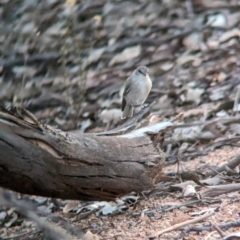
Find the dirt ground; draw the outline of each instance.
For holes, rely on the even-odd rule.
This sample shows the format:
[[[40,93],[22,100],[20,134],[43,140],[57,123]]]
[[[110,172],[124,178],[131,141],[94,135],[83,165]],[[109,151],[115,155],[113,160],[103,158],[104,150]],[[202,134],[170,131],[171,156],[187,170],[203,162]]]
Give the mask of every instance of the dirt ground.
[[[106,203],[108,214],[95,205],[99,203],[55,199],[17,194],[18,199],[35,205],[34,212],[40,220],[48,221],[50,227],[67,234],[73,239],[222,239],[230,234],[239,234],[239,174],[238,163],[232,167],[228,165],[240,155],[240,120],[239,116],[240,50],[240,1],[216,1],[194,0],[176,1],[172,0],[152,1],[143,0],[125,1],[73,1],[50,0],[42,1],[33,0],[15,1],[2,0],[0,6],[0,104],[8,108],[20,106],[30,111],[39,119],[64,131],[89,132],[97,132],[109,130],[118,126],[121,113],[121,93],[126,79],[137,66],[146,65],[149,69],[153,86],[146,103],[156,102],[150,109],[151,114],[172,121],[180,114],[182,116],[175,122],[182,127],[164,131],[163,148],[166,158],[166,163],[162,173],[172,180],[160,183],[154,190],[150,189],[139,196],[137,203],[131,199],[137,196],[132,192],[123,203]],[[38,223],[29,219],[13,207],[0,207],[0,239],[45,239],[55,239],[47,235],[45,229],[37,227]],[[221,187],[228,184],[228,188],[216,195],[203,197],[204,191],[213,186]],[[185,187],[173,186],[188,180],[194,180],[188,185],[194,196],[187,195]],[[160,231],[184,222],[187,224],[157,236]],[[192,175],[178,178],[179,172],[197,172],[197,181]],[[211,171],[215,172],[215,179],[211,182],[204,182],[214,176]],[[201,220],[200,218],[210,213],[213,214]],[[187,222],[196,219],[195,223]],[[218,169],[225,164],[224,169]]]

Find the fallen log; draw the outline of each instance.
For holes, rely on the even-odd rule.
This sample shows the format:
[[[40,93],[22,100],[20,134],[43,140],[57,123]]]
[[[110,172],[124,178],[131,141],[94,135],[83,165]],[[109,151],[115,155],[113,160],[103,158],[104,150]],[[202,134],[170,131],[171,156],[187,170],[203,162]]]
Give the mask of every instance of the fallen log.
[[[22,193],[58,198],[68,199],[91,200],[109,200],[129,193],[133,191],[138,192],[151,188],[158,181],[161,176],[162,167],[164,162],[164,155],[161,149],[161,130],[169,126],[169,122],[161,126],[157,123],[114,136],[108,136],[93,134],[80,134],[64,132],[38,121],[34,115],[24,109],[16,108],[15,112],[11,112],[0,106],[0,187],[7,188]]]

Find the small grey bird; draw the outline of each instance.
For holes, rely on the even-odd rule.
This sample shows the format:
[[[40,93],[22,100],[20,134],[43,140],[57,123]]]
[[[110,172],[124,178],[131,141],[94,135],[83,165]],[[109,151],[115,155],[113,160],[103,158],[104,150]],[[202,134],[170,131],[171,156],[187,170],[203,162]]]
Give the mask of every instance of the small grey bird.
[[[134,108],[136,112],[136,110],[140,108],[145,101],[148,96],[152,86],[152,82],[148,74],[149,70],[146,66],[139,66],[133,72],[126,81],[122,101],[122,119],[133,116]]]

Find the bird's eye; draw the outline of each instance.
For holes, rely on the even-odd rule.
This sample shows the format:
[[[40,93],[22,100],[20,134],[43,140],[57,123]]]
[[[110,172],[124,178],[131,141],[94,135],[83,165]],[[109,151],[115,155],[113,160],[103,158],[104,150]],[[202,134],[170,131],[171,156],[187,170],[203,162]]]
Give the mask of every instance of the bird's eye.
[[[138,72],[143,75],[146,76],[146,73],[144,72],[140,69],[139,68]]]

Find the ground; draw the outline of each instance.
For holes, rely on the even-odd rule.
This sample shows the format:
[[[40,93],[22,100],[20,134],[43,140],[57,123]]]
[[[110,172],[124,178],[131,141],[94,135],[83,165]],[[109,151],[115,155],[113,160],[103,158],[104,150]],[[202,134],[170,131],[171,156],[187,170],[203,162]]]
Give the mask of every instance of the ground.
[[[1,29],[0,36],[0,104],[7,107],[22,106],[50,125],[56,126],[64,131],[89,132],[97,132],[112,129],[118,125],[121,113],[121,93],[125,80],[138,65],[147,65],[154,84],[146,103],[156,102],[151,109],[151,114],[162,117],[181,126],[164,132],[163,150],[166,156],[166,165],[162,172],[173,179],[162,189],[157,188],[150,195],[148,190],[137,203],[128,205],[127,209],[120,214],[102,215],[96,211],[85,214],[79,210],[86,203],[73,201],[74,208],[69,207],[72,201],[55,200],[33,196],[18,195],[19,199],[27,199],[37,205],[36,213],[47,218],[53,216],[62,217],[57,223],[61,229],[70,229],[69,225],[59,223],[69,223],[76,228],[71,238],[80,238],[89,230],[88,239],[145,239],[168,227],[203,215],[202,210],[208,210],[217,207],[213,215],[193,225],[202,227],[193,232],[184,227],[161,235],[158,239],[221,239],[220,233],[215,230],[203,231],[203,226],[227,224],[239,220],[239,189],[231,191],[191,205],[165,210],[181,202],[188,202],[192,197],[182,197],[182,190],[170,187],[180,181],[176,177],[178,170],[177,160],[180,160],[180,172],[200,171],[206,175],[198,176],[200,180],[208,179],[207,173],[212,170],[218,173],[217,167],[227,164],[239,155],[239,138],[240,130],[238,110],[239,102],[239,81],[240,51],[239,47],[240,25],[240,1],[212,1],[196,0],[176,1],[172,0],[154,1],[141,0],[137,1],[70,1],[51,0],[40,2],[36,0],[14,1],[2,0],[0,4]],[[36,236],[43,237],[43,231],[36,229],[36,223],[25,218],[13,208],[3,207],[0,213],[1,228],[0,232],[2,239],[32,239]],[[236,166],[232,172],[226,167],[219,177],[218,185],[238,183],[239,170]],[[221,228],[225,235],[239,232],[239,226]],[[196,186],[196,196],[202,191],[210,186]]]

